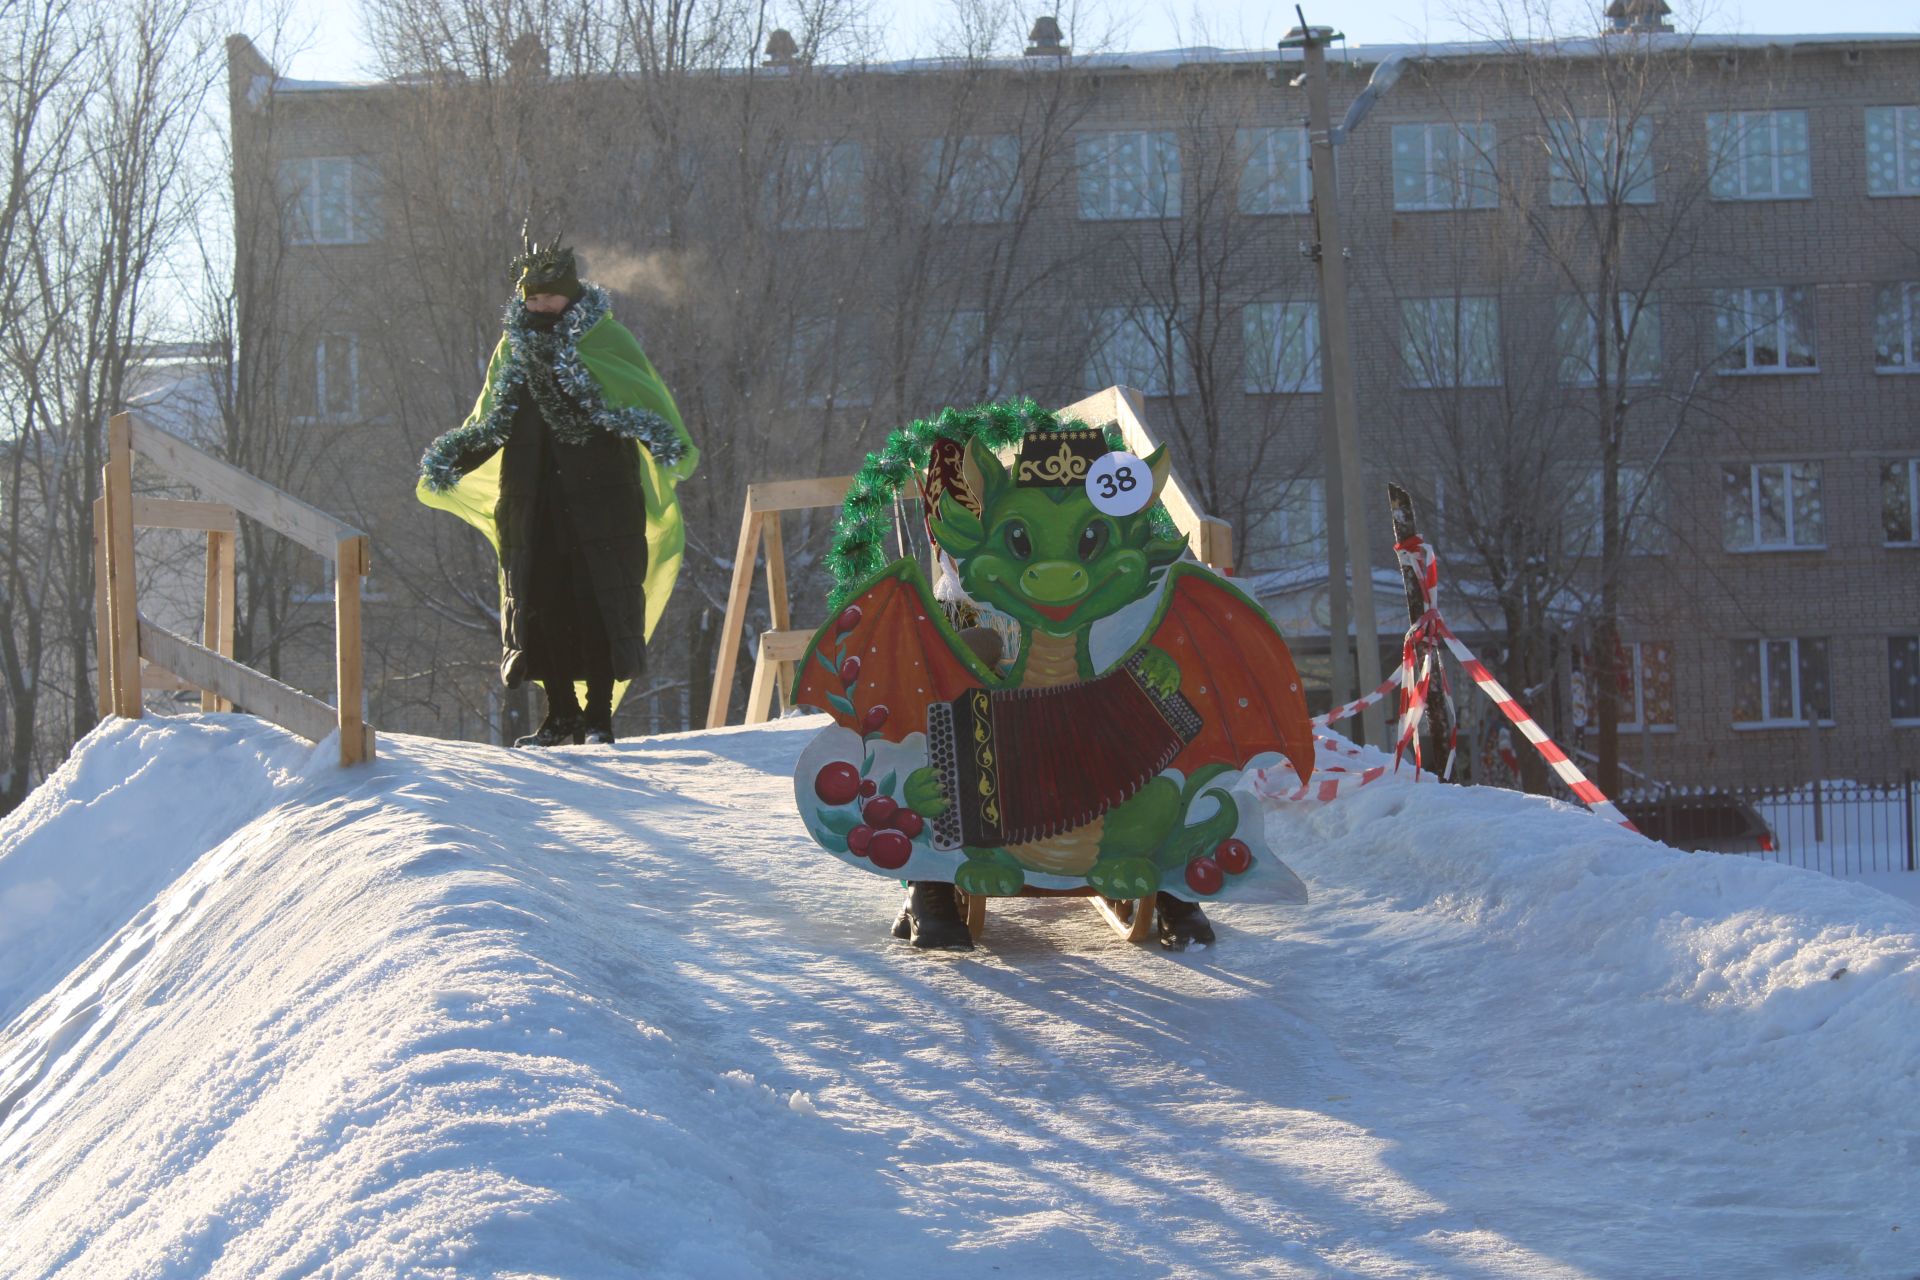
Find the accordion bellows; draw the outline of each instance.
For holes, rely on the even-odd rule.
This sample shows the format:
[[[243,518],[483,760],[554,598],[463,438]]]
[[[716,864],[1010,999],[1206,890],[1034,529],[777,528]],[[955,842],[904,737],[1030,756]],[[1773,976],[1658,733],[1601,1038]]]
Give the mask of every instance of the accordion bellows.
[[[1166,768],[1203,727],[1199,715],[1182,694],[1158,695],[1142,677],[1143,657],[1139,653],[1103,677],[1045,688],[973,689],[952,700],[927,705],[929,758],[952,805],[932,823],[935,847],[1001,847],[1039,840],[1071,831],[1128,799]]]

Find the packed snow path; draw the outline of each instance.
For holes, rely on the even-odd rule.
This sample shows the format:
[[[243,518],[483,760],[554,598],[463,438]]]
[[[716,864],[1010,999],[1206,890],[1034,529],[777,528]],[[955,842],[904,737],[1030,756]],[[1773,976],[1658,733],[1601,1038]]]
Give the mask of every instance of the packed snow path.
[[[536,754],[390,735],[374,766],[343,773],[317,751],[242,716],[103,726],[0,834],[0,1275],[84,1277],[909,1277],[1309,1276],[1910,1277],[1920,1274],[1920,911],[1872,889],[1740,858],[1674,854],[1568,808],[1512,794],[1384,780],[1330,806],[1274,814],[1274,840],[1315,894],[1304,908],[1219,907],[1220,947],[1179,958],[1124,944],[1079,903],[997,904],[982,949],[967,958],[920,955],[886,936],[900,891],[814,851],[791,811],[790,763],[819,720]]]

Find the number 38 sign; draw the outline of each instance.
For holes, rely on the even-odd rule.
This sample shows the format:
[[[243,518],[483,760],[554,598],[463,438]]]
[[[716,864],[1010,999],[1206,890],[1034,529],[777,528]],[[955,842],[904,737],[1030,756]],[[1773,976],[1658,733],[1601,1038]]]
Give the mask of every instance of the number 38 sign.
[[[1101,456],[1088,470],[1085,481],[1087,492],[1094,506],[1103,513],[1118,517],[1132,515],[1147,506],[1152,497],[1152,477],[1145,463],[1133,453],[1115,451]]]

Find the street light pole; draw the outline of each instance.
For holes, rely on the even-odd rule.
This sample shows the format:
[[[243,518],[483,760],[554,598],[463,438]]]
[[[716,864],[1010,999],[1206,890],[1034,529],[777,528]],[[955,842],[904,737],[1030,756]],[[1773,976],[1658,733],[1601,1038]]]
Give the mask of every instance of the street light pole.
[[[1309,110],[1309,133],[1319,288],[1320,335],[1331,413],[1325,487],[1328,522],[1330,614],[1343,624],[1345,610],[1338,607],[1350,566],[1360,694],[1369,692],[1381,683],[1378,629],[1372,585],[1372,564],[1358,453],[1358,428],[1346,270],[1347,253],[1341,226],[1325,56],[1325,45],[1343,36],[1328,27],[1307,27],[1302,13],[1300,23],[1279,46],[1302,48]],[[1361,714],[1362,738],[1385,747],[1384,718],[1377,704]],[[1344,625],[1329,628],[1334,654],[1341,655],[1348,640]],[[1345,556],[1336,553],[1332,546],[1344,532]],[[1345,665],[1336,657],[1336,673]]]

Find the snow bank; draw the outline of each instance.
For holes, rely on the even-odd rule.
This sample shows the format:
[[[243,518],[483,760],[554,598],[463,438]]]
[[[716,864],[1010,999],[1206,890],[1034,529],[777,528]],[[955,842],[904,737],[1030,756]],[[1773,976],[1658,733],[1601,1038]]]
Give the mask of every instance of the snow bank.
[[[341,772],[321,753],[239,716],[104,727],[1,831],[0,1276],[842,1277],[847,1275],[1530,1276],[1910,1276],[1920,1271],[1920,911],[1871,889],[1748,859],[1675,854],[1548,801],[1386,778],[1331,806],[1274,811],[1268,834],[1316,896],[1306,908],[1224,907],[1217,950],[1178,958],[1120,944],[1083,905],[1028,902],[995,907],[983,951],[959,960],[918,955],[884,936],[899,890],[815,851],[790,807],[790,767],[820,719],[537,755],[393,736],[373,767]]]

